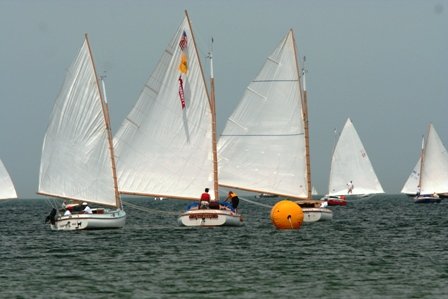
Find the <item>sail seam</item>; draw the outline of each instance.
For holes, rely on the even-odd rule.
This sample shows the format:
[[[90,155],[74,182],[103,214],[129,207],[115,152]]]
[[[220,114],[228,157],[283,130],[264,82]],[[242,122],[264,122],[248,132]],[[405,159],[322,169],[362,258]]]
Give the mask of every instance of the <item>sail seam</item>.
[[[221,136],[224,136],[229,137],[233,136],[244,137],[242,136],[251,137],[255,137],[253,136],[262,137],[269,137],[286,136],[297,136],[304,135],[304,133],[296,133],[294,134],[221,134]]]
[[[254,80],[250,82],[257,83],[263,83],[280,82],[298,82],[298,80],[296,79],[290,79],[292,80],[286,79],[273,79],[269,80]]]

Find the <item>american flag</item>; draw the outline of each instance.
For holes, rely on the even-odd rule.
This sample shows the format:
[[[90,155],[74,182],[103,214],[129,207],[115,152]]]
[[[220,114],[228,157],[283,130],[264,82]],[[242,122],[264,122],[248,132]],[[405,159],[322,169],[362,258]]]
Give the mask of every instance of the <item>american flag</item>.
[[[183,31],[183,33],[179,42],[179,45],[182,51],[186,49],[188,43],[187,40],[187,35],[185,31]]]

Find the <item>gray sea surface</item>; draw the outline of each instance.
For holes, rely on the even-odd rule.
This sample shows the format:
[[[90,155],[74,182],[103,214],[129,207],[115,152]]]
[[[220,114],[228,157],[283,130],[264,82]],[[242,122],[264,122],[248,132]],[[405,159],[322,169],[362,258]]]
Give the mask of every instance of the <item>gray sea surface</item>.
[[[135,198],[124,200],[152,210],[151,213],[125,207],[128,215],[126,226],[118,230],[64,232],[51,230],[44,220],[51,208],[44,199],[23,199],[0,202],[0,298],[318,298],[448,298],[448,199],[439,204],[414,204],[411,199],[403,195],[377,195],[370,198],[350,202],[344,207],[330,207],[334,212],[334,220],[303,225],[299,230],[279,231],[270,223],[270,209],[240,201],[240,212],[244,215],[245,225],[241,227],[185,228],[177,226],[176,216],[161,212],[180,212],[189,202],[173,200],[156,201],[151,199]],[[279,199],[258,199],[258,201],[271,206]]]

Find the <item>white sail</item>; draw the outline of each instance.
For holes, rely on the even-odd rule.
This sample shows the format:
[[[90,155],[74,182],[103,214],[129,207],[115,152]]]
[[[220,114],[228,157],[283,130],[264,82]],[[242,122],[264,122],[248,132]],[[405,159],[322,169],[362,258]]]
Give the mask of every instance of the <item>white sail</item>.
[[[329,195],[346,195],[348,190],[347,186],[348,182],[352,181],[354,186],[352,194],[354,195],[369,194],[384,193],[383,189],[376,175],[366,151],[350,119],[348,118],[335,147],[332,159],[329,182]]]
[[[115,186],[113,176],[113,162],[111,154],[111,149],[108,137],[107,116],[98,83],[88,43],[86,38],[78,55],[68,70],[62,89],[55,102],[43,143],[39,179],[39,193],[52,196],[72,199],[111,206],[117,206]]]
[[[225,128],[218,142],[219,168],[219,183],[223,186],[279,195],[304,198],[308,197],[305,138],[303,114],[301,101],[302,97],[299,79],[299,72],[292,29],[268,58],[256,78],[250,83],[238,105],[227,121]]]
[[[404,185],[401,191],[401,193],[413,195],[415,195],[418,189],[418,187],[420,179],[421,158],[419,158],[415,166]]]
[[[214,191],[214,175],[212,141],[212,116],[211,107],[201,66],[187,14],[162,56],[156,68],[145,85],[137,102],[122,124],[114,138],[117,160],[117,168],[119,183],[119,189],[121,193],[184,199],[197,199],[206,187],[210,188],[210,194],[213,199]],[[180,65],[184,58],[188,68],[181,71]],[[182,107],[181,94],[185,102],[185,108]]]
[[[448,192],[448,153],[435,129],[432,124],[430,124],[422,157],[423,157],[421,168],[421,178],[420,184],[421,190],[421,194],[445,193]]]
[[[6,199],[17,198],[17,194],[10,176],[5,167],[2,161],[0,159],[0,199]]]

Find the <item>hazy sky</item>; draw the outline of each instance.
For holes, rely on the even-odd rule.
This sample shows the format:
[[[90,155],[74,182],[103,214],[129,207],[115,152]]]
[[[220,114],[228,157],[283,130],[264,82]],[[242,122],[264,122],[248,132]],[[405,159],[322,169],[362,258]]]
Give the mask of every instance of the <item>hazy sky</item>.
[[[227,118],[241,97],[247,85],[256,75],[266,59],[291,27],[295,32],[299,54],[307,57],[307,80],[310,121],[312,177],[319,194],[327,192],[331,153],[334,142],[334,129],[341,130],[348,117],[352,119],[383,187],[387,193],[399,193],[418,158],[422,136],[432,121],[444,144],[448,145],[448,0],[261,0],[191,1],[35,0],[0,0],[0,156],[15,183],[20,198],[36,197],[41,148],[51,109],[63,82],[66,70],[81,47],[84,33],[88,33],[98,71],[107,74],[106,85],[114,133],[136,101],[142,88],[183,18],[184,9],[188,10],[204,65],[210,38],[214,37],[214,46],[218,133],[222,131]]]

